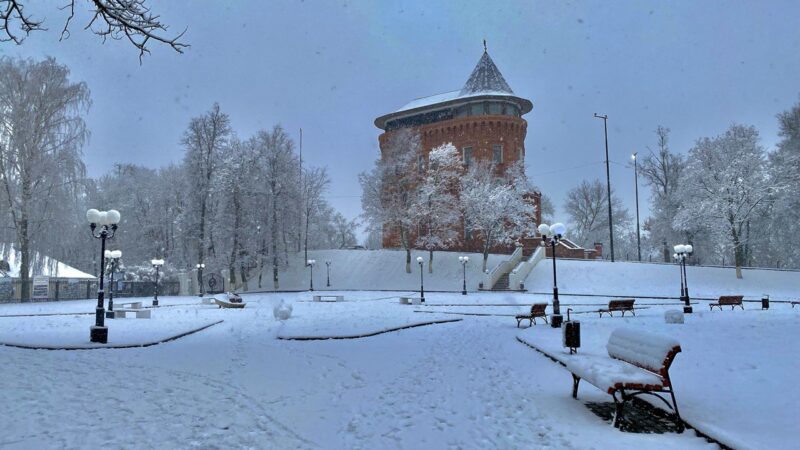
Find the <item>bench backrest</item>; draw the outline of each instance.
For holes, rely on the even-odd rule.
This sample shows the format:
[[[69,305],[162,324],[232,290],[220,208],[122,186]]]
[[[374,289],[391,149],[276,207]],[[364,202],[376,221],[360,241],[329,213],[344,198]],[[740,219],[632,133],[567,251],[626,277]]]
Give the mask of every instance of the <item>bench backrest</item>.
[[[533,304],[531,308],[531,315],[541,315],[545,314],[546,306],[547,308],[547,303],[536,303],[538,304]]]
[[[607,345],[607,350],[610,357],[624,361],[664,377],[668,375],[668,370],[676,354],[682,350],[678,341],[669,337],[637,329],[625,328],[618,328],[610,336]]]
[[[723,305],[737,305],[742,303],[743,298],[744,297],[740,295],[738,296],[720,296],[719,299],[718,304]]]
[[[635,299],[617,299],[609,301],[609,309],[613,309],[632,308],[635,301]]]

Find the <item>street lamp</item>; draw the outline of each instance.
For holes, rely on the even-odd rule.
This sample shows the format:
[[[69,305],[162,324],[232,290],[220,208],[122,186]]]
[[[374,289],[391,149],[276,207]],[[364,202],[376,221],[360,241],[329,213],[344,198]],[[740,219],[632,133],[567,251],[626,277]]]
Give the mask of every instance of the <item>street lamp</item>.
[[[158,295],[159,291],[159,283],[160,267],[164,265],[164,259],[152,259],[151,263],[156,272],[155,283],[154,299],[152,303],[152,307],[158,307],[159,305]]]
[[[463,282],[462,295],[467,295],[466,284],[466,266],[469,260],[469,256],[459,256],[459,261],[462,265],[463,273]]]
[[[686,275],[686,258],[693,254],[693,246],[688,244],[683,244],[679,245],[675,245],[674,250],[675,252],[673,256],[676,260],[678,262],[681,274],[681,299],[684,303],[684,313],[692,313],[693,309],[690,303],[690,299],[688,289],[688,283]]]
[[[611,262],[615,262],[612,216],[611,196],[610,175],[609,161],[608,142],[607,123],[608,115],[599,115],[594,112],[594,118],[599,118],[604,120],[605,148],[607,180],[608,211],[609,223],[610,252],[611,258]]]
[[[416,259],[419,264],[420,268],[420,278],[421,282],[420,289],[420,303],[424,303],[425,302],[424,291],[424,278],[423,271],[424,259],[421,257],[417,257]]]
[[[313,284],[313,267],[316,263],[316,260],[312,259],[308,259],[310,260],[307,260],[307,264],[310,268],[310,291],[314,291]]]
[[[109,315],[113,310],[114,279],[114,273],[119,269],[120,265],[119,260],[123,253],[119,250],[112,251],[106,250],[104,253],[104,257],[109,260],[108,267],[108,271],[110,275],[110,283],[109,296],[108,311],[107,315],[110,319],[113,316]]]
[[[196,266],[198,276],[199,292],[199,297],[202,297],[204,295],[203,274],[203,269],[205,268],[205,264],[203,263],[197,263]]]
[[[326,287],[330,287],[330,269],[331,261],[327,261],[325,262],[326,266],[327,276],[327,280]]]
[[[561,223],[557,223],[550,226],[547,224],[539,224],[538,229],[542,239],[542,246],[550,245],[552,250],[553,268],[553,313],[551,317],[551,326],[555,328],[560,328],[563,321],[563,317],[560,313],[560,304],[558,296],[557,277],[556,272],[556,248],[558,243],[561,239],[567,228]]]
[[[98,289],[98,300],[95,315],[96,320],[95,325],[90,328],[90,342],[107,343],[108,337],[108,330],[104,323],[105,314],[104,307],[104,278],[105,256],[105,243],[107,239],[113,239],[121,217],[119,212],[115,210],[103,211],[102,212],[95,209],[89,209],[86,214],[86,218],[90,225],[91,233],[93,237],[101,240],[101,246],[100,277]],[[99,226],[99,231],[95,233]]]
[[[635,191],[636,205],[637,243],[638,261],[641,262],[641,253],[640,230],[639,205],[638,188],[638,173],[637,152],[634,152],[631,157],[634,163],[635,175]]]

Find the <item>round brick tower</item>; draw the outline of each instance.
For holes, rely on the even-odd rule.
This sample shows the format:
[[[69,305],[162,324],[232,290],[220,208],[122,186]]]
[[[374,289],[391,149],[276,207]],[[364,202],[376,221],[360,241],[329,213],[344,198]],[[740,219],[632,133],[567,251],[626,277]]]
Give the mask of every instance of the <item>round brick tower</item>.
[[[414,128],[421,138],[422,149],[425,159],[432,149],[446,143],[452,143],[461,153],[462,161],[466,166],[477,160],[493,161],[500,173],[516,162],[524,160],[527,121],[521,117],[532,110],[532,101],[516,96],[486,51],[484,52],[462,89],[413,100],[398,110],[375,119],[375,125],[385,131],[378,137],[382,154],[392,135],[402,129]],[[400,246],[396,234],[384,232],[383,246],[389,248]],[[470,242],[467,233],[464,240],[452,250],[473,250],[478,248],[478,242]],[[540,195],[533,192],[533,200],[538,206]],[[540,219],[537,207],[537,224]]]

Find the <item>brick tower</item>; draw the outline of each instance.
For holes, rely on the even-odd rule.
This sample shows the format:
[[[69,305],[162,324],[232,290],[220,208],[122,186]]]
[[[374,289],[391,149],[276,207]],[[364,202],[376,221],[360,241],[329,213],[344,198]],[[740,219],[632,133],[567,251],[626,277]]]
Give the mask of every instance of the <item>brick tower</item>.
[[[434,147],[451,142],[461,153],[462,162],[466,165],[478,160],[492,161],[500,173],[517,161],[524,161],[527,121],[521,117],[532,110],[532,101],[516,96],[489,55],[485,50],[464,86],[459,90],[416,99],[394,112],[378,117],[374,122],[376,126],[384,131],[379,137],[379,143],[383,154],[390,138],[401,129],[412,128],[420,135],[424,158]],[[481,246],[464,233],[464,240],[451,249],[459,251],[475,251]],[[399,247],[398,237],[393,233],[384,231],[383,246],[387,248]],[[540,222],[539,204],[540,193],[532,193],[532,199],[537,207],[536,222]]]

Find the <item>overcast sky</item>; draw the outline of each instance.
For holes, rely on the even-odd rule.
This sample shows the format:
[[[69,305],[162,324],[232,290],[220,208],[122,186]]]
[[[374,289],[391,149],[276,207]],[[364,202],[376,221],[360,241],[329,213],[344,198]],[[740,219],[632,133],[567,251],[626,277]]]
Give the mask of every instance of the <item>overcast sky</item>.
[[[672,150],[686,152],[698,137],[719,135],[733,122],[756,125],[768,150],[778,141],[776,115],[800,100],[800,1],[567,2],[408,1],[176,1],[147,2],[175,32],[188,28],[185,39],[192,46],[182,55],[156,45],[140,66],[136,49],[122,41],[105,42],[81,29],[89,20],[88,10],[78,10],[69,39],[58,43],[58,32],[67,16],[52,1],[28,5],[28,10],[45,19],[50,31],[31,35],[21,46],[0,42],[0,53],[39,58],[49,54],[72,69],[72,79],[85,81],[91,89],[93,104],[86,120],[93,136],[83,152],[91,176],[103,175],[118,161],[157,167],[182,160],[180,138],[190,119],[208,110],[215,101],[230,115],[237,134],[243,138],[279,122],[296,138],[301,127],[304,131],[304,158],[309,164],[328,167],[332,180],[329,201],[349,218],[361,213],[357,174],[369,168],[378,155],[376,117],[395,110],[414,98],[461,88],[481,55],[483,38],[488,40],[489,52],[515,93],[533,101],[526,140],[528,175],[561,208],[565,192],[583,179],[605,179],[602,121],[592,117],[595,112],[608,115],[612,184],[633,214],[633,172],[628,163],[632,152],[646,153],[656,143],[653,131],[659,124],[672,128]],[[641,200],[644,214],[649,196],[645,188]]]

